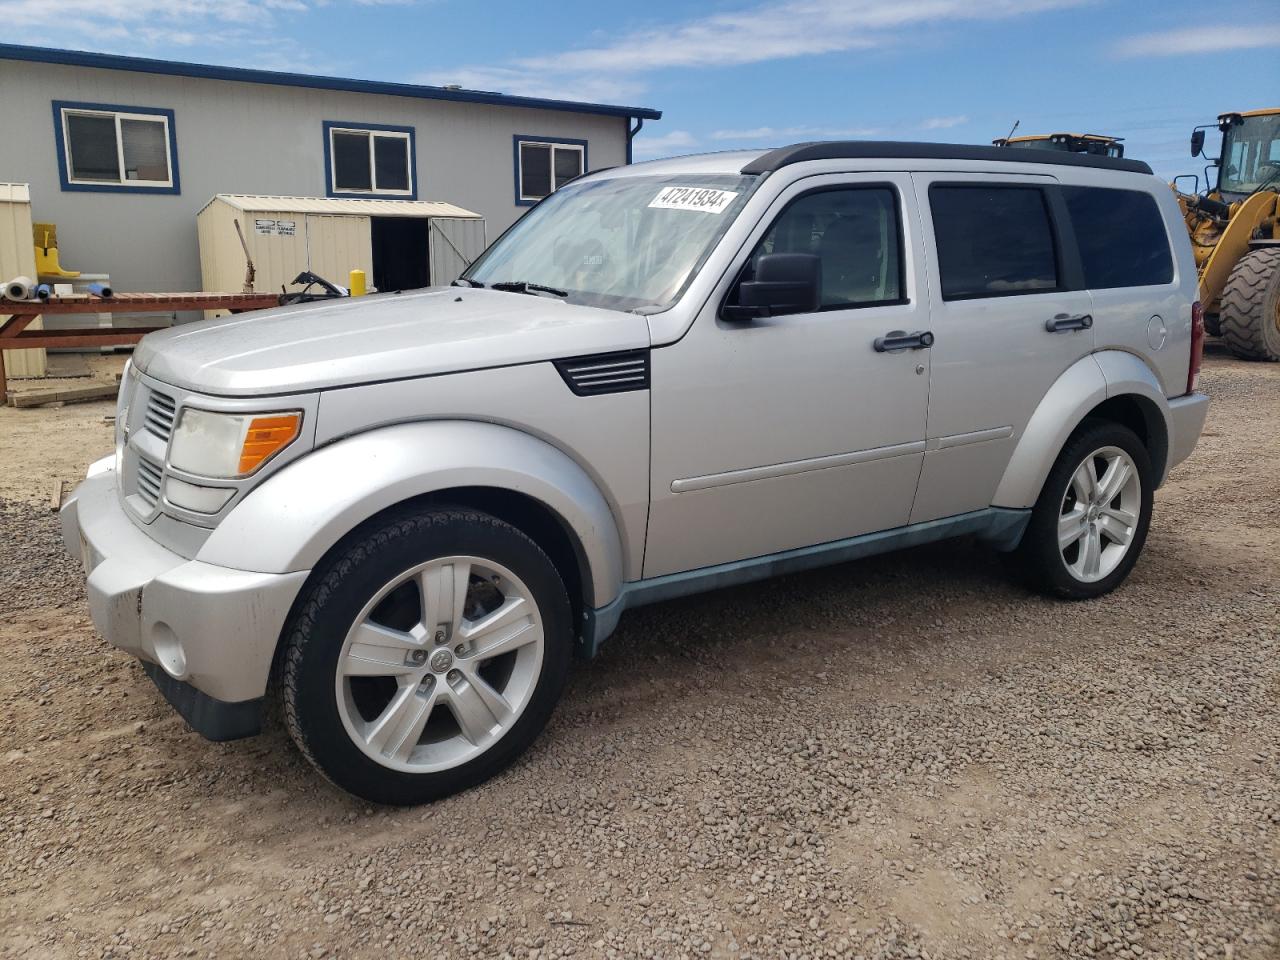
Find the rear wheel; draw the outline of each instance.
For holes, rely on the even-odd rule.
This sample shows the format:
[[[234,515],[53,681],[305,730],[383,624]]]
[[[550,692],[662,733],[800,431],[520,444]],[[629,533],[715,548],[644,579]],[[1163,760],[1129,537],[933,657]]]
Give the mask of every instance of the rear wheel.
[[[1221,296],[1219,317],[1222,337],[1233,354],[1243,359],[1280,361],[1280,248],[1268,247],[1251,250],[1238,261],[1229,278]]]
[[[1110,592],[1124,580],[1138,559],[1147,535],[1152,503],[1153,472],[1147,451],[1134,432],[1116,423],[1088,420],[1068,441],[1046,480],[1018,552],[1021,568],[1036,589],[1064,598],[1091,598]]]
[[[342,550],[312,583],[287,634],[282,684],[287,726],[304,755],[338,786],[375,803],[412,804],[436,799],[485,780],[514,760],[541,731],[562,691],[571,655],[571,615],[563,583],[548,557],[524,534],[498,519],[475,511],[442,509],[392,519]]]

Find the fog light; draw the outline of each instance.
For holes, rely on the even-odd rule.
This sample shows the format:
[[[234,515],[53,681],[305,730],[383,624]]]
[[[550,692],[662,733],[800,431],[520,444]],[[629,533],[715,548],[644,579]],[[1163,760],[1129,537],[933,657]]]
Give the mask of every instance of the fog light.
[[[170,476],[166,481],[165,490],[165,498],[172,505],[194,512],[206,514],[215,514],[223,508],[235,492],[226,488],[216,488],[195,485]]]
[[[170,626],[162,621],[158,621],[151,629],[152,648],[161,667],[177,680],[186,680],[188,673],[185,652],[179,639]]]

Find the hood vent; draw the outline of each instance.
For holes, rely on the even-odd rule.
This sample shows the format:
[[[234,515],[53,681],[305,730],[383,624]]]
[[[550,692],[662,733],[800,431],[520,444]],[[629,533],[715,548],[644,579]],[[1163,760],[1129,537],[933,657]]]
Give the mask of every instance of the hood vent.
[[[555,366],[573,393],[579,396],[587,396],[649,389],[649,350],[601,354],[555,361]]]

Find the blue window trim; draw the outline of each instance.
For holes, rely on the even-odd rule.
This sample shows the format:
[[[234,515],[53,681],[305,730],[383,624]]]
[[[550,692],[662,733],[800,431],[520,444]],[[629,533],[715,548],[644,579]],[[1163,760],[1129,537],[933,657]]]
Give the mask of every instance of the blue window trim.
[[[419,189],[416,150],[416,128],[409,126],[324,120],[323,125],[323,145],[326,197],[342,199],[364,199],[417,200]],[[357,191],[340,191],[335,188],[331,151],[331,132],[335,129],[346,129],[379,132],[403,133],[408,135],[410,189],[409,193],[381,193]]]
[[[539,199],[523,199],[521,193],[520,147],[522,143],[578,146],[582,147],[583,157],[582,173],[589,172],[588,140],[561,137],[522,135],[518,134],[513,136],[513,155],[514,201],[516,206],[529,207],[538,203]],[[553,193],[554,191],[554,165],[552,171]]]
[[[59,177],[62,191],[71,192],[95,192],[129,194],[149,194],[178,195],[181,191],[177,145],[175,113],[172,109],[54,100],[52,106]],[[65,142],[63,118],[63,110],[76,110],[161,116],[167,119],[169,159],[172,184],[168,186],[131,186],[127,180],[120,184],[76,183],[71,181],[67,147]]]

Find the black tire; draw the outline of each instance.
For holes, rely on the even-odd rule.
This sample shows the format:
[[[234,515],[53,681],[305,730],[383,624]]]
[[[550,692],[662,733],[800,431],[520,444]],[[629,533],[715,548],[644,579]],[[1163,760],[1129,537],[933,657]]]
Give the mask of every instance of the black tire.
[[[1155,480],[1149,454],[1137,435],[1125,426],[1110,421],[1086,420],[1069,439],[1049,473],[1032,513],[1030,521],[1021,543],[1012,558],[1015,567],[1032,588],[1052,596],[1069,599],[1086,599],[1101,596],[1115,589],[1128,575],[1141,553],[1149,528]],[[1058,526],[1064,499],[1074,473],[1090,454],[1106,447],[1117,447],[1126,452],[1136,468],[1140,483],[1140,514],[1127,552],[1113,571],[1102,579],[1089,582],[1078,579],[1071,573],[1059,547]]]
[[[1280,247],[1252,249],[1239,260],[1229,277],[1221,296],[1219,317],[1223,340],[1234,355],[1243,359],[1271,361],[1280,361]]]
[[[370,526],[340,544],[312,578],[297,604],[283,638],[281,689],[286,725],[302,754],[337,787],[378,804],[413,805],[438,799],[485,781],[512,763],[539,736],[561,695],[569,670],[573,638],[571,610],[564,584],[553,563],[534,541],[512,526],[489,515],[465,508],[442,508],[390,517]],[[526,707],[506,734],[478,756],[454,768],[428,773],[408,773],[381,765],[356,746],[343,723],[335,694],[337,663],[349,628],[376,592],[404,571],[433,558],[466,554],[491,559],[513,572],[527,585],[542,617],[544,642],[541,669]]]

